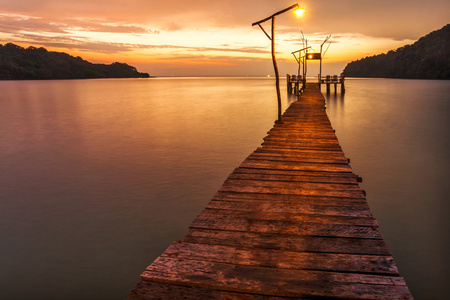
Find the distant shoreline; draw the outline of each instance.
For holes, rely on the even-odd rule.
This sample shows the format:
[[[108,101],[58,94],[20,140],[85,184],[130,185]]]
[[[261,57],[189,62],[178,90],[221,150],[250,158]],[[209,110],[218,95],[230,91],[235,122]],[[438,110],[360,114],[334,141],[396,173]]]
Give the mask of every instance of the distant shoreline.
[[[0,80],[49,80],[72,79],[89,79],[112,78],[150,78],[150,74],[138,72],[136,68],[125,63],[115,62],[109,65],[103,64],[95,64],[87,61],[79,57],[75,57],[63,52],[54,52],[48,51],[44,48],[29,47],[25,48],[11,43],[0,45]]]

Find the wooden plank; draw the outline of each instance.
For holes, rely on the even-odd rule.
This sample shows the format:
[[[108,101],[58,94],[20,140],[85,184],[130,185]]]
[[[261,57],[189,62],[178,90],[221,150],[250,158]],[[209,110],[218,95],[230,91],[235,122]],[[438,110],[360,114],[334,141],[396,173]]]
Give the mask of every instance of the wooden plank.
[[[241,211],[220,210],[205,208],[198,217],[205,219],[209,218],[213,221],[221,219],[229,219],[227,220],[238,219],[249,220],[249,222],[258,221],[270,221],[274,222],[276,221],[295,222],[301,225],[305,223],[311,224],[315,223],[319,225],[329,225],[340,224],[347,225],[368,226],[375,227],[379,225],[373,217],[351,216],[330,215],[318,214],[313,214],[295,213],[287,211],[281,214],[277,212],[267,211],[251,211],[253,212]]]
[[[340,183],[316,182],[315,177],[310,180],[305,179],[305,181],[297,181],[293,182],[287,181],[261,180],[247,179],[237,179],[228,177],[225,181],[223,185],[225,187],[230,186],[241,187],[245,187],[249,186],[254,187],[282,187],[286,189],[305,189],[313,191],[326,191],[330,190],[335,191],[361,191],[361,189],[357,183]]]
[[[249,174],[256,174],[279,175],[300,176],[317,177],[339,177],[356,180],[357,176],[351,172],[343,172],[345,173],[338,172],[316,171],[306,170],[284,169],[268,169],[269,165],[267,168],[259,167],[260,168],[244,167],[240,167],[234,170],[234,173]]]
[[[297,175],[272,174],[269,172],[256,173],[250,172],[244,172],[236,171],[229,175],[227,179],[252,180],[271,181],[288,182],[297,183],[302,182],[321,183],[344,184],[357,184],[357,181],[355,177],[326,176]],[[251,168],[246,170],[252,170]]]
[[[300,157],[308,158],[306,157],[317,158],[322,158],[327,159],[325,158],[338,159],[345,159],[345,155],[341,152],[323,150],[319,151],[305,149],[291,150],[292,149],[286,150],[274,148],[260,147],[254,151],[251,155],[262,155],[271,156],[294,157]]]
[[[274,233],[285,234],[309,236],[363,238],[370,239],[382,239],[377,226],[367,226],[340,224],[327,224],[287,220],[276,220],[254,219],[246,217],[239,217],[217,218],[213,219],[204,215],[199,215],[190,226],[191,229],[206,229],[217,230]]]
[[[322,158],[341,159],[346,159],[342,151],[328,151],[323,149],[320,151],[311,150],[303,149],[293,150],[291,149],[287,150],[274,148],[270,148],[258,147],[251,155],[269,155],[273,156],[296,157],[318,157]]]
[[[248,300],[277,300],[281,297],[251,294],[245,294],[241,293],[202,288],[189,286],[185,286],[155,282],[145,281],[140,281],[133,289],[128,296],[133,299],[144,300],[176,299],[191,300],[202,300],[225,299]],[[285,298],[281,299],[299,299],[292,297]]]
[[[284,141],[285,140],[292,140],[315,139],[325,139],[325,140],[329,139],[336,140],[337,138],[335,134],[332,130],[325,130],[320,132],[314,131],[294,131],[290,130],[290,131],[285,130],[283,131],[273,131],[268,133],[270,134],[262,139],[264,140],[268,139]]]
[[[315,150],[319,151],[324,150],[341,151],[343,150],[339,147],[341,146],[333,145],[321,145],[313,144],[297,143],[285,144],[281,144],[274,142],[265,142],[261,144],[264,148],[265,147],[276,149],[285,149],[289,150],[302,149]]]
[[[337,172],[343,172],[352,173],[351,167],[347,164],[339,164],[321,163],[297,162],[276,162],[268,160],[257,160],[245,159],[239,167],[244,168],[262,168],[276,170],[296,170],[311,171]]]
[[[335,135],[331,135],[327,137],[311,134],[308,137],[296,135],[284,136],[276,136],[271,134],[263,138],[263,140],[268,142],[269,141],[281,143],[289,143],[293,142],[298,143],[318,143],[325,144],[323,143],[338,145],[339,143]],[[330,133],[332,132],[331,130]]]
[[[308,163],[314,163],[337,164],[341,164],[348,165],[348,160],[344,158],[340,158],[338,159],[327,156],[314,156],[316,157],[311,156],[307,157],[308,156],[299,157],[301,156],[291,156],[269,155],[262,155],[261,153],[257,153],[251,155],[247,157],[247,160],[256,160],[256,161],[260,160],[276,162],[285,162]]]
[[[239,185],[235,183],[230,185],[224,184],[218,191],[225,192],[230,192],[237,193],[235,192],[247,193],[274,194],[304,195],[315,196],[334,197],[357,198],[361,198],[365,196],[362,190],[354,189],[343,190],[325,189],[326,188],[320,189],[311,189],[299,187],[297,188],[293,187],[273,186],[263,186]],[[312,186],[313,182],[308,185]]]
[[[302,236],[290,234],[271,233],[263,232],[248,232],[220,230],[196,229],[190,229],[182,241],[187,243],[206,244],[213,244],[237,247],[246,247],[281,250],[300,252],[314,252],[329,253],[352,254],[381,255],[390,256],[390,253],[384,241],[380,239],[349,238],[341,237],[324,237]]]
[[[299,149],[300,150],[304,149],[307,150],[312,150],[323,151],[321,150],[330,151],[342,151],[341,147],[336,145],[324,145],[304,144],[300,143],[292,144],[282,144],[271,142],[265,142],[261,144],[264,147],[275,149],[295,150]]]
[[[159,257],[141,275],[141,280],[192,286],[220,290],[224,290],[254,294],[259,294],[281,296],[312,297],[324,297],[331,295],[337,298],[348,298],[371,299],[377,298],[392,299],[407,299],[409,292],[403,279],[399,277],[315,271],[279,269],[266,268],[214,263],[192,260],[180,260],[175,258]]]
[[[233,247],[220,245],[198,244],[175,242],[164,252],[163,257],[172,257],[180,259],[185,259],[241,265],[259,267],[267,267],[281,269],[287,269],[310,270],[368,274],[377,275],[385,275],[398,276],[398,271],[391,256],[364,255],[356,254],[316,253],[297,252],[280,250],[240,247]]]
[[[264,139],[263,146],[265,145],[278,144],[279,146],[286,145],[294,144],[300,146],[303,144],[303,146],[316,146],[331,147],[340,148],[340,146],[337,140],[338,139],[321,139],[317,138],[303,139],[288,139],[272,138],[269,136]]]
[[[287,213],[298,214],[305,214],[326,215],[333,216],[362,217],[369,218],[373,217],[368,207],[364,206],[363,207],[330,205],[316,205],[299,203],[273,202],[253,200],[247,200],[224,201],[222,200],[215,201],[213,200],[208,203],[207,207],[208,209],[240,211],[245,212],[264,211],[268,211],[279,214]]]
[[[284,203],[294,203],[316,205],[325,205],[348,206],[354,207],[356,206],[361,207],[368,208],[368,204],[363,197],[359,198],[333,197],[318,196],[300,195],[278,194],[249,193],[239,192],[235,193],[225,192],[218,191],[214,196],[212,200],[232,201],[236,201],[243,200],[241,201],[249,200],[262,201],[260,202],[270,201],[271,203],[275,203],[279,202]]]

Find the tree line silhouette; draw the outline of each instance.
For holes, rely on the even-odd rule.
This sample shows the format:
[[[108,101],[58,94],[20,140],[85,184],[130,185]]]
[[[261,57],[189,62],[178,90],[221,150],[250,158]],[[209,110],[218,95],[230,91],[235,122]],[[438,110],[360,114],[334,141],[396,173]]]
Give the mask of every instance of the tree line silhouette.
[[[82,59],[81,57],[74,57],[68,54],[60,52],[51,52],[43,48],[30,47],[26,49],[13,43],[9,43],[4,45],[0,45],[0,79],[26,80],[27,79],[78,79],[101,78],[146,78],[151,77],[146,73],[139,73],[135,67],[123,63],[115,62],[109,65],[103,64],[94,64]]]
[[[387,53],[364,58],[350,63],[346,66],[343,72],[346,77],[362,77],[420,79],[450,79],[450,24],[446,24],[443,28],[432,32],[421,38],[412,45],[407,45],[391,51]]]

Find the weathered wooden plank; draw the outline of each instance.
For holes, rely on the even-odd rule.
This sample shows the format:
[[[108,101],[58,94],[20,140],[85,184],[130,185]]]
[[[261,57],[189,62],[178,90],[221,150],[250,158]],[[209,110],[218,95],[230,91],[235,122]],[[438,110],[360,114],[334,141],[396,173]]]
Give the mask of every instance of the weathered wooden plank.
[[[284,119],[282,124],[275,124],[271,130],[272,131],[294,130],[303,131],[312,130],[317,129],[324,130],[332,128],[331,123],[325,123],[326,121],[314,123],[310,119],[314,117],[301,116],[303,117],[295,119],[291,117]],[[322,118],[324,116],[317,116]]]
[[[225,291],[195,287],[161,283],[157,282],[144,281],[140,281],[133,289],[128,296],[133,299],[144,300],[176,299],[191,300],[202,300],[225,299],[248,300],[277,300],[281,297],[263,295],[249,294]],[[281,299],[299,299],[292,297],[285,298]]]
[[[315,127],[309,126],[310,127],[300,126],[296,126],[298,127],[285,125],[282,127],[275,127],[266,133],[269,134],[302,134],[313,133],[319,135],[330,135],[335,134],[335,131],[329,126],[319,126]]]
[[[357,184],[357,179],[353,177],[327,176],[296,175],[272,174],[268,172],[259,173],[245,172],[241,172],[237,171],[232,173],[228,176],[228,179],[251,180],[272,181],[289,182],[296,183],[303,182],[320,183],[343,184]],[[250,168],[246,170],[251,170]]]
[[[250,174],[286,175],[295,176],[321,177],[334,177],[351,178],[356,180],[357,176],[351,172],[338,172],[316,171],[306,170],[284,169],[272,169],[260,167],[240,167],[234,170],[235,173]]]
[[[273,186],[257,186],[245,185],[239,186],[237,183],[228,185],[224,184],[218,191],[225,192],[234,192],[268,194],[279,194],[302,195],[333,197],[357,198],[361,198],[365,195],[362,190],[352,189],[345,190],[321,189],[309,189],[300,187],[298,188],[293,187]]]
[[[325,163],[293,162],[276,162],[268,160],[256,160],[246,159],[241,163],[240,168],[263,168],[275,170],[296,170],[311,171],[337,172],[343,172],[352,173],[351,167],[347,164],[335,164]]]
[[[272,203],[282,202],[280,203],[294,203],[316,205],[329,205],[344,206],[361,207],[368,208],[368,205],[364,198],[327,197],[321,196],[298,195],[280,194],[273,194],[251,193],[238,193],[224,192],[218,191],[214,196],[212,200],[231,201],[240,201],[251,200],[260,201],[264,202],[269,201]]]
[[[238,187],[242,186],[263,187],[282,187],[286,189],[297,189],[320,190],[345,191],[361,191],[361,189],[357,183],[331,183],[315,182],[313,177],[311,181],[299,181],[295,182],[285,181],[261,180],[243,179],[236,179],[228,177],[224,182],[223,186],[234,186]]]
[[[191,229],[182,240],[187,243],[208,244],[214,244],[237,247],[247,247],[269,249],[274,249],[301,252],[317,252],[330,253],[353,254],[382,255],[390,256],[390,253],[383,239],[346,238],[344,237],[329,237],[303,236],[292,234],[287,234],[260,232],[248,232],[220,230],[196,229]]]
[[[282,120],[283,124],[275,124],[274,129],[284,128],[285,129],[289,129],[310,130],[319,129],[323,130],[332,128],[331,123],[322,117],[321,121],[319,118],[321,116],[309,117],[305,116],[296,118],[291,116],[285,115]],[[311,118],[317,118],[317,120],[311,120]]]
[[[276,149],[295,150],[303,150],[301,149],[310,150],[315,150],[320,151],[324,150],[329,151],[337,151],[341,152],[342,150],[339,146],[335,145],[311,145],[299,143],[295,144],[282,144],[270,142],[265,142],[261,145],[266,148]]]
[[[276,271],[271,267],[261,267],[226,264],[201,260],[187,259],[179,259],[175,257],[160,256],[145,270],[156,273],[170,273],[190,276],[191,275],[202,277],[201,272],[208,278],[216,276],[221,278],[221,282],[227,284],[225,281],[229,280],[234,281],[238,278],[241,283],[249,289],[262,292],[266,290],[265,286],[278,276],[281,287],[292,279],[297,283],[289,288],[294,291],[301,287],[302,283],[312,284],[316,283],[324,285],[330,285],[344,283],[375,285],[385,288],[388,286],[404,286],[406,285],[403,279],[397,276],[385,276],[366,274],[357,274],[341,272],[328,272],[313,270],[288,269],[280,268]],[[148,280],[153,279],[144,272],[141,276],[141,280]],[[205,280],[207,278],[201,278],[200,282]],[[318,291],[322,288],[317,287]]]
[[[249,220],[249,222],[258,221],[275,221],[296,222],[300,225],[306,223],[311,224],[315,223],[321,225],[327,224],[328,225],[340,224],[347,225],[368,226],[375,227],[379,225],[373,217],[351,216],[330,215],[316,214],[311,214],[295,213],[287,211],[281,214],[276,212],[268,211],[236,211],[211,209],[207,208],[202,211],[198,218],[218,220],[221,219],[229,219],[227,220],[238,219]]]
[[[313,158],[334,159],[346,159],[342,152],[337,152],[332,150],[330,151],[323,149],[319,151],[304,149],[290,149],[286,150],[274,148],[263,147],[259,147],[250,155],[255,156],[259,155],[261,156],[265,155],[266,156],[277,156],[291,158],[291,157],[306,158]]]
[[[193,222],[190,227],[192,229],[210,229],[215,230],[238,231],[274,233],[297,235],[312,236],[345,237],[382,239],[378,227],[379,226],[370,226],[339,224],[328,224],[300,221],[302,220],[279,220],[253,219],[248,217],[228,216],[227,218],[221,217],[211,218],[201,213]]]
[[[323,149],[332,149],[337,151],[341,150],[339,143],[332,140],[328,140],[312,139],[300,141],[287,140],[282,142],[274,140],[266,139],[262,144],[263,147],[269,147],[273,146],[286,148],[311,149],[316,149],[314,148]]]
[[[191,260],[179,260],[175,258],[159,257],[141,275],[141,280],[185,285],[255,294],[306,297],[324,297],[331,295],[338,298],[348,298],[371,299],[377,298],[388,299],[408,299],[409,292],[402,278],[398,277],[315,271],[278,269],[275,271],[271,268],[252,267]]]
[[[259,147],[250,155],[260,155],[272,156],[291,157],[298,157],[303,158],[303,157],[307,158],[309,157],[313,158],[336,159],[340,159],[345,160],[346,158],[342,151],[328,151],[323,149],[319,151],[314,150],[302,149],[291,149],[287,150],[274,148],[267,148]]]
[[[230,264],[285,269],[310,270],[368,274],[377,275],[384,275],[399,276],[398,271],[391,256],[362,255],[358,254],[315,253],[298,252],[268,249],[239,247],[234,247],[219,245],[197,244],[179,242],[175,242],[166,250],[162,256],[167,257],[172,257],[180,259],[189,259],[210,262],[226,263]]]
[[[309,214],[322,215],[356,217],[362,217],[369,218],[373,217],[368,207],[352,206],[324,205],[317,205],[298,203],[290,203],[275,201],[276,202],[268,201],[250,200],[239,200],[229,201],[219,200],[215,201],[213,200],[208,203],[207,208],[211,209],[240,211],[247,212],[262,211],[280,214],[286,213],[299,214]]]
[[[319,136],[309,135],[309,137],[279,136],[269,135],[263,138],[263,140],[267,142],[272,141],[270,142],[285,143],[304,143],[308,144],[310,143],[323,144],[327,144],[338,145],[339,143],[336,136],[328,136],[330,137]]]
[[[281,141],[290,140],[316,139],[333,140],[337,140],[336,133],[332,130],[325,130],[320,132],[308,131],[304,130],[305,131],[286,131],[280,132],[282,131],[276,131],[270,132],[262,139],[272,139]]]
[[[298,156],[295,157],[291,156],[285,156],[263,155],[259,153],[250,155],[245,159],[250,160],[260,160],[276,162],[285,162],[308,163],[312,163],[335,164],[341,164],[348,165],[348,160],[344,158],[335,159],[335,158],[324,156],[320,157],[318,156],[314,157],[310,156],[309,157],[305,156],[302,157]]]
[[[275,140],[284,141],[291,140],[300,141],[304,139],[308,140],[311,139],[338,140],[335,134],[333,131],[328,130],[328,131],[315,132],[311,131],[295,132],[291,131],[277,132],[270,132],[267,136],[262,139],[264,140]]]

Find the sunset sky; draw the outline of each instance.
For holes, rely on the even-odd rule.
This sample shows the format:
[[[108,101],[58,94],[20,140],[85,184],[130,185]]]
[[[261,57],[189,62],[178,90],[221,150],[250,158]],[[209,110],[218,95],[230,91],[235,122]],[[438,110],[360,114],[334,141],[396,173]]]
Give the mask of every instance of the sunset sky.
[[[136,0],[0,0],[0,44],[12,42],[22,46],[44,47],[48,50],[66,52],[93,62],[105,63],[124,62],[137,67],[139,71],[159,76],[220,76],[224,75],[255,76],[273,75],[270,52],[270,41],[258,27],[251,24],[293,4],[298,3],[308,11],[300,20],[288,11],[276,18],[276,49],[281,74],[296,72],[297,64],[291,53],[301,48],[301,30],[314,50],[319,51],[320,45],[326,36],[331,34],[331,45],[325,56],[324,74],[339,74],[348,62],[371,55],[382,53],[413,42],[425,34],[441,28],[450,21],[450,0],[419,1],[415,0],[310,0],[304,1],[282,0],[278,1],[268,0]],[[311,63],[308,75],[315,76],[317,63]],[[270,31],[270,22],[265,22],[264,29]]]

